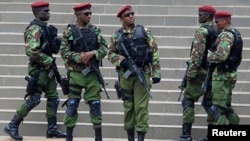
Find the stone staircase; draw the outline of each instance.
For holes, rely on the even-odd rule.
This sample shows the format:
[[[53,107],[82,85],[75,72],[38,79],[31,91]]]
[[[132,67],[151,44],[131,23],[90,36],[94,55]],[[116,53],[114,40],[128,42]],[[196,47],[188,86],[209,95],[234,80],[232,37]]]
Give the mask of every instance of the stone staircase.
[[[180,0],[91,0],[86,0],[83,2],[91,2],[93,14],[91,22],[101,28],[105,39],[109,42],[110,35],[121,26],[119,21],[116,17],[116,13],[119,7],[124,4],[131,4],[136,14],[136,23],[145,25],[149,27],[155,36],[160,51],[162,71],[162,80],[160,84],[153,85],[152,92],[153,98],[150,102],[149,109],[150,113],[149,121],[150,129],[145,138],[159,140],[173,140],[179,137],[181,132],[182,116],[182,108],[181,103],[177,101],[180,91],[178,87],[184,74],[186,67],[186,62],[189,57],[189,51],[194,31],[198,28],[197,13],[197,6],[204,4],[213,4],[217,10],[225,9],[231,11],[233,15],[233,23],[241,32],[244,42],[243,61],[239,69],[239,79],[233,93],[233,105],[241,120],[241,124],[249,124],[250,116],[249,105],[250,97],[250,58],[248,54],[250,53],[250,26],[249,28],[250,17],[249,13],[250,7],[250,1],[240,0],[190,0],[186,1]],[[2,130],[12,117],[16,109],[23,101],[26,85],[24,78],[26,74],[27,58],[24,51],[23,31],[33,18],[30,6],[31,0],[1,0],[0,3],[0,105],[0,136],[6,135]],[[105,57],[101,71],[105,80],[108,84],[107,89],[111,98],[108,100],[103,92],[102,97],[103,125],[103,136],[106,138],[126,138],[126,134],[123,129],[123,114],[122,101],[117,98],[114,88],[114,82],[117,78],[117,75],[112,64]],[[40,105],[30,112],[20,127],[20,134],[27,136],[35,136],[44,137],[47,126],[45,114],[45,100],[43,97]],[[81,0],[49,0],[50,3],[51,15],[50,23],[54,25],[58,28],[60,36],[68,23],[72,23],[74,19],[72,7],[74,4],[82,2]],[[88,110],[88,106],[82,102],[79,107],[79,119],[74,134],[77,137],[86,137],[90,138],[94,136],[92,126],[89,121]],[[205,135],[206,131],[206,116],[203,109],[198,101],[196,104],[196,117],[192,133],[194,139]],[[65,131],[62,120],[66,108],[59,107],[58,115],[59,127]],[[65,73],[63,62],[59,55],[55,55],[60,73]],[[62,94],[60,87],[57,88],[60,93],[61,103],[65,101],[67,97]]]

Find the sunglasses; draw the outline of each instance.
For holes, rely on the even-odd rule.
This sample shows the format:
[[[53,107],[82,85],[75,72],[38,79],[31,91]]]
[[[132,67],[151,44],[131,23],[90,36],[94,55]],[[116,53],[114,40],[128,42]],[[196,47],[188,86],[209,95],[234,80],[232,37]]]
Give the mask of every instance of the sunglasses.
[[[134,16],[134,12],[130,12],[132,13],[128,13],[123,16],[124,17],[130,17],[130,15]]]
[[[221,21],[223,21],[223,19],[219,19],[221,20],[215,20],[215,22],[216,24]]]
[[[48,8],[47,10],[44,10],[42,11],[48,13],[50,10]]]
[[[199,17],[206,15],[205,13],[199,13]]]
[[[84,14],[82,15],[89,16],[90,15],[91,17],[92,13],[93,12],[86,12],[81,14]]]

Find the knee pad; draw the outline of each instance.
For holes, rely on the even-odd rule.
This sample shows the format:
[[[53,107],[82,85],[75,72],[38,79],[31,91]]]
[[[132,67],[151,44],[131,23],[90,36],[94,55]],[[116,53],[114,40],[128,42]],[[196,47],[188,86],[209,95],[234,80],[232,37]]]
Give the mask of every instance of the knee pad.
[[[189,98],[184,97],[182,101],[182,103],[183,111],[187,109],[189,107],[194,108],[194,100]]]
[[[27,107],[27,111],[30,111],[40,103],[40,100],[41,96],[39,95],[34,95],[30,96],[30,98],[26,101]]]
[[[47,106],[51,108],[52,111],[56,114],[58,109],[59,99],[60,98],[54,98],[50,99],[51,98],[47,99]]]
[[[210,108],[214,122],[217,122],[219,118],[222,114],[220,111],[218,106],[216,105],[212,105]]]
[[[67,107],[66,114],[71,117],[75,116],[77,113],[77,109],[79,105],[79,101],[81,100],[72,98],[70,99],[69,99],[67,103]]]
[[[89,102],[90,110],[90,114],[92,114],[94,116],[100,116],[101,114],[101,105],[99,100],[94,100]]]

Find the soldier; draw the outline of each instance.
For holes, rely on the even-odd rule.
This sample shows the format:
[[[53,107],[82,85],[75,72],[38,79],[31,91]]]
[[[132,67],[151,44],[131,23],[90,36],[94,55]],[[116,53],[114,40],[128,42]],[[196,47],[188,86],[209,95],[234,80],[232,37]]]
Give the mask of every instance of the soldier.
[[[102,35],[101,29],[90,23],[91,17],[91,3],[81,3],[83,4],[78,4],[73,7],[77,19],[75,24],[69,24],[63,34],[63,38],[62,43],[60,49],[62,57],[65,63],[65,66],[68,72],[69,84],[69,90],[68,99],[66,104],[67,108],[64,118],[64,125],[66,126],[67,134],[66,141],[73,141],[73,130],[77,122],[78,116],[77,110],[82,96],[82,89],[86,89],[83,96],[85,103],[89,105],[90,111],[90,121],[92,122],[95,133],[95,141],[102,141],[102,126],[101,97],[100,93],[101,91],[101,87],[96,74],[95,70],[92,69],[95,67],[99,70],[99,65],[101,61],[105,56],[108,49],[107,44],[105,40]]]
[[[243,42],[240,33],[236,28],[231,25],[231,13],[227,11],[219,11],[215,13],[215,20],[219,34],[217,39],[215,43],[216,47],[216,51],[208,51],[208,55],[207,60],[211,63],[216,65],[215,69],[212,76],[212,104],[211,108],[213,119],[215,125],[221,125],[226,124],[226,120],[228,118],[229,124],[233,124],[238,125],[240,120],[238,116],[234,111],[231,104],[232,96],[232,90],[236,84],[238,74],[237,69],[241,62],[242,56],[242,50]]]
[[[142,25],[137,25],[133,22],[135,22],[134,11],[130,5],[124,5],[118,10],[117,16],[122,24],[122,28],[121,28],[111,35],[111,42],[109,47],[108,56],[109,61],[115,66],[118,73],[118,86],[122,95],[124,110],[124,128],[127,132],[128,138],[129,141],[135,141],[135,130],[137,133],[138,141],[144,141],[145,134],[147,133],[149,128],[148,121],[149,114],[148,110],[149,98],[149,90],[151,86],[150,81],[150,77],[152,77],[153,84],[160,82],[161,78],[160,65],[158,48],[154,38],[150,30]],[[142,74],[140,78],[145,78],[144,85],[139,80],[137,75]],[[134,67],[131,75],[126,75],[125,72],[129,72],[129,70]],[[138,73],[133,72],[137,67]]]
[[[59,102],[58,93],[56,89],[57,85],[55,75],[53,75],[51,67],[54,60],[52,54],[58,53],[60,45],[60,41],[57,37],[57,29],[51,25],[49,27],[47,23],[50,17],[49,8],[49,2],[39,2],[39,1],[31,4],[33,15],[34,13],[35,18],[26,29],[24,33],[24,37],[26,54],[29,58],[28,73],[30,76],[28,84],[27,89],[28,94],[26,95],[28,99],[17,109],[16,113],[8,125],[4,129],[5,132],[10,135],[13,139],[22,141],[23,137],[19,135],[18,129],[20,124],[23,120],[23,118],[27,116],[30,111],[40,103],[40,99],[43,91],[45,94],[45,98],[47,98],[46,116],[48,121],[48,127],[46,135],[47,138],[54,138],[52,137],[61,138],[65,138],[66,134],[61,131],[57,129],[57,111]],[[54,42],[57,41],[57,44]]]
[[[184,97],[182,101],[183,111],[183,115],[182,134],[178,140],[179,141],[192,141],[191,132],[193,122],[194,124],[195,118],[194,103],[198,101],[201,96],[203,95],[201,87],[206,75],[207,67],[207,63],[206,59],[208,50],[212,45],[211,43],[217,38],[212,38],[216,32],[216,28],[213,22],[214,14],[216,10],[213,6],[209,5],[203,5],[198,8],[198,20],[201,25],[195,32],[191,48],[189,64],[186,76],[187,76],[187,85],[184,92]],[[209,115],[209,108],[211,105],[211,94],[210,89],[204,98],[203,106],[206,112],[208,113],[207,121],[209,125],[212,121],[211,113]]]

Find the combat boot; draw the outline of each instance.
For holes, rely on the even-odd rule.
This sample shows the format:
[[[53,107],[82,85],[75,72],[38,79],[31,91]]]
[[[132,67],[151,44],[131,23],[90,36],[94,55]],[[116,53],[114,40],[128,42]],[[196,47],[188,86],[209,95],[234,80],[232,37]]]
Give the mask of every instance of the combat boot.
[[[191,132],[192,124],[190,123],[184,123],[182,126],[182,134],[178,140],[176,141],[192,141]]]
[[[127,129],[128,141],[135,141],[135,133],[134,129],[129,129],[128,131]]]
[[[23,140],[23,137],[19,135],[18,129],[20,124],[23,120],[23,117],[21,117],[18,115],[16,113],[10,122],[4,129],[5,133],[9,134],[11,138],[15,139],[16,140]]]
[[[138,140],[139,141],[144,141],[145,133],[146,132],[137,132]]]
[[[66,141],[73,141],[73,127],[67,127],[66,130],[66,135],[67,133],[66,137]]]
[[[102,141],[102,131],[101,127],[97,127],[99,128],[94,128],[95,134],[95,141]]]
[[[64,133],[57,128],[57,126],[56,122],[57,122],[56,118],[49,118],[48,121],[48,127],[46,137],[49,138],[54,138],[52,137],[59,138],[66,138],[66,133]]]

